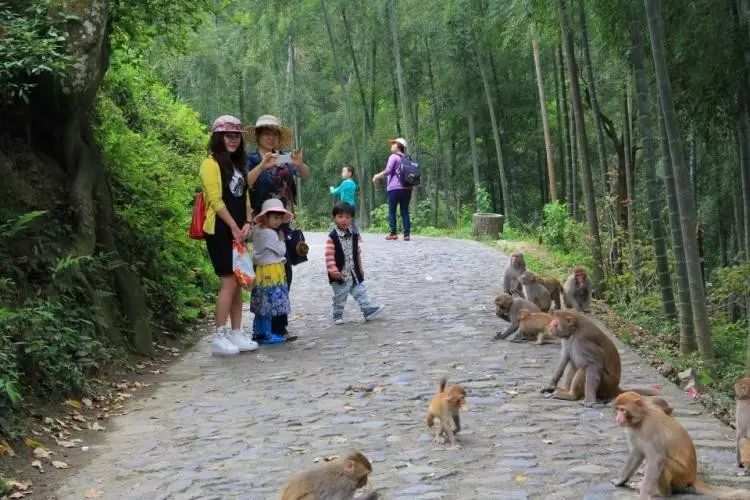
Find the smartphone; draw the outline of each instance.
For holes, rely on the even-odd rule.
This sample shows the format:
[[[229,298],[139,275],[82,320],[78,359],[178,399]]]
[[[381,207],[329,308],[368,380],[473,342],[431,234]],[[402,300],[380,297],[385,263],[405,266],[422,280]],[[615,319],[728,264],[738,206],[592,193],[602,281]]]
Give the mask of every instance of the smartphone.
[[[291,154],[287,153],[282,153],[278,155],[276,160],[277,164],[282,165],[282,164],[291,163]]]

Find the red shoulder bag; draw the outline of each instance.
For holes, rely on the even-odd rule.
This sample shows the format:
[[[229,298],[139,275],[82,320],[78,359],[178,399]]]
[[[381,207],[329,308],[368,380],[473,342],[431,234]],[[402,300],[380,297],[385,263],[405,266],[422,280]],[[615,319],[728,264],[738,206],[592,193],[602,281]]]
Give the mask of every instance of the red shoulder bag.
[[[192,218],[188,233],[190,238],[199,240],[204,239],[205,235],[203,228],[206,218],[206,210],[203,192],[198,192],[195,197],[195,201],[193,209]]]

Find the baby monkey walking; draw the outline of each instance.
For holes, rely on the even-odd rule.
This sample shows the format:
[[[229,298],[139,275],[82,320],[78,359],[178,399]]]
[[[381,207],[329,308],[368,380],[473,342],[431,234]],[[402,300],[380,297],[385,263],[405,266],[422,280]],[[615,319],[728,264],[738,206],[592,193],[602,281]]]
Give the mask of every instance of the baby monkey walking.
[[[466,402],[466,391],[459,385],[455,384],[451,385],[446,388],[447,378],[443,377],[440,381],[438,389],[429,406],[427,417],[427,423],[428,427],[432,428],[435,417],[439,418],[439,425],[435,437],[435,441],[442,444],[448,441],[452,446],[456,442],[454,434],[460,431],[460,421],[459,410],[468,411],[468,406]],[[455,425],[455,431],[452,428],[451,420]]]

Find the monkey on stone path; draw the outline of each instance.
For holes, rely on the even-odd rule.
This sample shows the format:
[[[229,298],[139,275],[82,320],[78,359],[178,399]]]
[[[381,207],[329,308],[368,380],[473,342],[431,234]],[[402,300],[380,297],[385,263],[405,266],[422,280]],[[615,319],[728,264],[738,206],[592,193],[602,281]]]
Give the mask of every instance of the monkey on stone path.
[[[596,323],[582,314],[568,309],[552,312],[553,319],[549,326],[549,331],[553,336],[561,339],[561,356],[559,364],[548,386],[542,392],[552,392],[552,398],[576,401],[584,397],[584,405],[589,407],[595,405],[597,398],[609,400],[628,390],[619,388],[621,373],[621,363],[619,354],[613,341]],[[557,385],[569,363],[573,369],[569,371],[570,379],[567,387],[558,387]],[[656,391],[646,388],[632,389],[644,395],[655,395]]]
[[[520,297],[524,297],[521,286],[518,282],[518,278],[526,269],[523,252],[515,252],[511,254],[509,264],[505,271],[503,281],[503,292],[510,295],[515,295]]]
[[[292,478],[282,494],[282,500],[352,500],[357,489],[365,487],[368,483],[368,476],[372,471],[372,466],[369,460],[361,453],[357,451],[349,454],[343,459],[339,459],[297,474]],[[375,500],[379,497],[377,492],[371,491],[357,497],[357,500]]]
[[[516,297],[506,294],[501,294],[495,297],[496,315],[503,320],[510,322],[510,324],[503,333],[498,332],[494,338],[495,340],[507,338],[511,334],[516,332],[519,326],[518,312],[522,309],[526,309],[531,312],[539,312],[539,308],[534,304],[522,298]]]
[[[455,445],[455,438],[454,434],[459,432],[461,428],[459,412],[468,410],[468,406],[466,402],[466,391],[459,385],[455,384],[451,385],[446,388],[447,378],[443,377],[440,381],[437,392],[430,403],[428,410],[426,422],[428,427],[432,428],[436,416],[439,420],[439,425],[435,436],[434,441],[443,443],[447,440],[451,445]],[[455,424],[455,430],[451,427]]]
[[[736,445],[737,465],[746,469],[750,469],[750,378],[741,378],[735,385],[736,407]]]
[[[537,305],[541,311],[548,312],[551,307],[551,296],[549,291],[544,285],[539,282],[536,274],[531,271],[527,270],[520,275],[518,279],[519,283],[521,284],[524,296],[528,301]]]
[[[572,273],[566,280],[563,286],[563,294],[564,302],[566,307],[580,312],[589,313],[591,310],[591,298],[593,287],[592,281],[589,277],[585,268],[580,266],[572,269]]]
[[[509,340],[512,342],[517,342],[528,339],[530,337],[536,337],[535,345],[542,345],[545,341],[554,339],[548,331],[548,327],[553,318],[549,313],[537,312],[533,313],[526,309],[521,309],[518,313],[519,326],[517,334]]]
[[[661,408],[664,413],[669,416],[673,416],[673,412],[674,410],[666,400],[660,397],[653,397],[649,399],[651,403],[660,408]]]
[[[688,433],[676,419],[667,415],[662,409],[633,392],[628,391],[618,396],[614,402],[616,423],[625,429],[629,442],[630,452],[623,470],[618,478],[613,481],[614,486],[624,486],[645,459],[645,474],[640,484],[639,499],[647,499],[657,496],[661,497],[687,490],[692,486],[699,493],[722,499],[750,499],[750,491],[708,485],[697,477],[697,459],[694,444]]]

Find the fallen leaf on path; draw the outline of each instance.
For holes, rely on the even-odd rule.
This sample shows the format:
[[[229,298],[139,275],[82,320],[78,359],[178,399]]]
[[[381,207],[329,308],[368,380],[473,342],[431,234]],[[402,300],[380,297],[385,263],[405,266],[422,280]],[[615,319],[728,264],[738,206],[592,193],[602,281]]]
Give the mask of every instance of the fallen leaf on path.
[[[103,497],[104,493],[104,491],[98,490],[87,490],[84,496],[86,498],[98,498]]]
[[[4,441],[0,442],[0,456],[2,456],[6,454],[11,457],[15,456],[15,453],[11,446],[7,443],[7,442]]]
[[[93,424],[89,424],[88,427],[88,429],[96,431],[99,431],[106,430],[106,428],[98,423],[99,422],[94,422]]]
[[[75,447],[77,446],[75,442],[67,440],[56,440],[56,444],[64,448],[70,448]]]
[[[9,480],[8,483],[11,487],[18,491],[26,491],[33,484],[31,480],[24,481],[22,482],[14,480]]]
[[[75,400],[69,399],[67,400],[65,400],[65,404],[74,408],[78,409],[82,406],[80,402]]]
[[[543,443],[548,444],[553,444],[554,441],[550,440],[542,440]]]
[[[71,416],[71,418],[74,420],[80,422],[85,422],[86,420],[84,416],[78,413],[76,413]]]
[[[42,464],[40,460],[35,460],[31,462],[31,466],[37,468],[40,472],[44,472],[43,469]]]
[[[17,491],[8,496],[9,499],[17,499],[24,498],[27,494],[31,494],[33,492],[23,492]]]
[[[377,386],[373,388],[372,392],[377,394],[385,390],[385,388],[380,386]]]
[[[357,409],[353,406],[347,404],[343,407],[345,411],[353,411]]]
[[[45,446],[41,443],[30,438],[25,438],[24,442],[28,447],[33,448],[45,448]]]
[[[514,390],[506,390],[505,392],[510,395],[512,396],[516,396],[519,395],[519,392]]]
[[[60,469],[68,469],[69,467],[70,466],[66,463],[61,461],[52,461],[52,464],[55,468]]]
[[[91,400],[88,398],[83,398],[81,401],[85,406],[90,408],[93,404]]]
[[[516,482],[519,483],[524,483],[527,481],[527,477],[523,475],[517,475],[515,479]]]
[[[339,455],[332,455],[324,457],[324,461],[329,462],[335,460],[339,458]]]
[[[44,448],[39,447],[34,449],[33,455],[37,458],[48,458],[55,453],[51,451]]]

